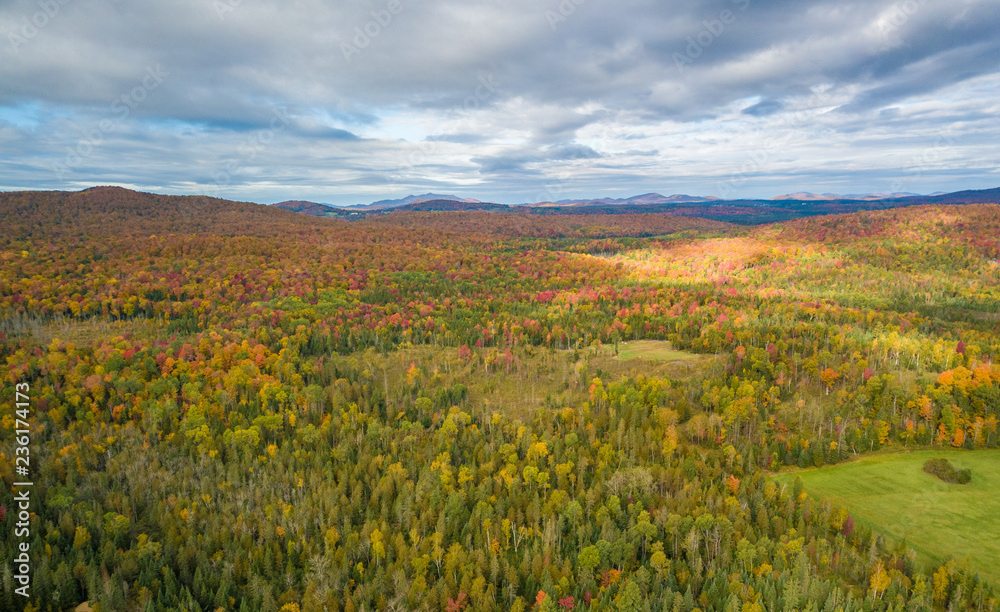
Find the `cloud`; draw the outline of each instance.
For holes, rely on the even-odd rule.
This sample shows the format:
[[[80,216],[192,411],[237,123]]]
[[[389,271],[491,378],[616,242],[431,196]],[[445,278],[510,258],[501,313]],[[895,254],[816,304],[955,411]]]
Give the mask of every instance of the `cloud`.
[[[773,114],[783,109],[784,105],[780,100],[770,99],[766,99],[745,108],[741,111],[743,114],[761,117]]]
[[[465,134],[433,134],[426,136],[425,140],[429,142],[446,142],[464,144],[477,144],[485,141],[486,139],[485,135],[464,133]]]
[[[315,197],[329,202],[348,203],[438,189],[507,202],[558,188],[560,197],[591,197],[605,188],[714,194],[720,183],[739,176],[739,196],[803,190],[875,191],[904,179],[910,191],[990,186],[996,175],[982,160],[997,159],[1000,145],[982,136],[1000,129],[997,101],[1000,6],[994,0],[957,0],[948,4],[917,0],[715,0],[677,5],[648,0],[582,2],[569,12],[556,0],[482,0],[319,2],[164,0],[153,3],[68,1],[34,31],[22,27],[40,8],[34,1],[0,2],[0,188],[71,188],[112,181],[177,193],[212,190],[243,199]],[[947,152],[909,172],[946,129],[953,135]],[[146,88],[151,69],[166,74],[157,88]]]
[[[602,156],[596,151],[588,146],[575,143],[569,143],[569,144],[552,147],[547,150],[548,158],[554,160],[567,160],[590,159],[600,158]]]

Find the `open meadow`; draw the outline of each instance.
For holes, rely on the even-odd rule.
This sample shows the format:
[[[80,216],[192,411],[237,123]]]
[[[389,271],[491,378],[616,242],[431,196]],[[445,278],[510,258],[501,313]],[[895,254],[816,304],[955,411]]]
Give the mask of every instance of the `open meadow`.
[[[888,537],[903,541],[917,553],[918,560],[927,568],[950,557],[994,581],[1000,581],[1000,452],[995,450],[965,451],[922,450],[913,452],[876,454],[835,466],[802,470],[777,476],[775,480],[785,485],[800,477],[807,493],[818,499],[825,498],[848,509],[856,521]],[[946,483],[922,470],[927,459],[945,457],[958,469],[971,469],[972,481],[965,485]]]

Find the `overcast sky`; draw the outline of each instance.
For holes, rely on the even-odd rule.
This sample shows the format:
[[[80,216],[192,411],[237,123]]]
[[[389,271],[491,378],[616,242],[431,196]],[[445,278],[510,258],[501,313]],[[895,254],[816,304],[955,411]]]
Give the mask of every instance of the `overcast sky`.
[[[431,191],[507,203],[661,192],[726,197],[767,197],[797,191],[848,193],[904,191],[922,193],[1000,186],[1000,0],[723,0],[680,2],[653,0],[0,0],[0,189],[73,189],[110,183],[160,193],[203,194],[268,203],[291,198],[349,205]]]

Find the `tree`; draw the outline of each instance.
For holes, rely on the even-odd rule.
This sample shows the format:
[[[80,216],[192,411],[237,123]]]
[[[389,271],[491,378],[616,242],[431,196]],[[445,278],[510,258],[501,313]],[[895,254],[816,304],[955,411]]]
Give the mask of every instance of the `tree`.
[[[836,371],[831,368],[827,368],[821,372],[820,377],[826,388],[826,394],[828,395],[834,384],[841,376]]]
[[[848,515],[844,521],[841,532],[845,537],[849,537],[853,533],[854,529],[854,520],[852,516]]]
[[[890,578],[884,568],[883,564],[880,561],[877,565],[870,578],[870,587],[873,595],[873,599],[879,599],[888,587],[890,583]]]
[[[582,578],[592,580],[596,569],[601,564],[601,558],[599,550],[597,546],[591,545],[582,549],[578,556],[578,562],[580,566],[584,571]]]
[[[743,537],[737,543],[737,559],[743,563],[744,571],[748,572],[751,571],[756,554],[756,549],[754,545]]]
[[[947,566],[941,566],[933,573],[933,592],[935,601],[944,602],[947,596],[948,589],[950,582],[950,572]]]
[[[459,591],[457,598],[453,599],[449,597],[445,608],[446,612],[462,612],[468,604],[467,597],[468,597],[466,593]]]
[[[643,510],[640,514],[635,524],[632,529],[633,538],[639,542],[641,549],[641,555],[645,558],[645,550],[648,541],[656,535],[657,529],[650,521],[650,516],[648,512]]]
[[[632,581],[628,581],[624,585],[614,608],[619,612],[641,612],[645,609],[644,602],[641,592],[637,584]]]

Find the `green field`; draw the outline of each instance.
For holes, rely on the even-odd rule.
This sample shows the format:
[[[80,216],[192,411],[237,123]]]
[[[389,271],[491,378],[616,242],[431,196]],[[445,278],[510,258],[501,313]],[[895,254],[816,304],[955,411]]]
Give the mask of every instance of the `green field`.
[[[618,358],[622,360],[641,359],[663,362],[677,362],[694,364],[703,359],[703,356],[681,351],[673,350],[669,342],[648,340],[639,340],[626,343],[620,343],[618,347],[619,351]]]
[[[830,498],[835,504],[847,507],[858,525],[866,525],[876,532],[892,538],[903,539],[917,554],[918,561],[928,565],[939,562],[950,555],[992,581],[1000,582],[1000,452],[988,450],[976,451],[935,450],[873,455],[851,463],[787,473],[776,477],[777,482],[790,483],[800,475],[806,491],[815,498]],[[921,471],[924,462],[935,457],[946,457],[957,469],[970,468],[973,480],[967,485],[949,484]]]
[[[673,349],[669,341],[635,340],[625,343],[618,343],[618,354],[614,355],[610,345],[606,345],[600,355],[606,358],[595,360],[595,364],[609,371],[632,377],[641,374],[648,376],[668,376],[674,378],[684,378],[699,371],[703,371],[719,361],[715,355],[705,354],[697,354]]]

